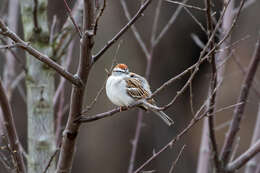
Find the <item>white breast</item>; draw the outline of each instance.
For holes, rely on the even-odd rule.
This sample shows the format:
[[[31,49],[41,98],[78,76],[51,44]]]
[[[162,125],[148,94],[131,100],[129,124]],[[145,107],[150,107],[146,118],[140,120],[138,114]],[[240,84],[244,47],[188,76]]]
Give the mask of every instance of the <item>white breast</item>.
[[[134,101],[134,99],[133,99],[127,94],[126,89],[126,83],[122,78],[121,76],[110,76],[107,81],[106,84],[106,92],[107,96],[112,103],[118,106],[127,106],[133,103]]]

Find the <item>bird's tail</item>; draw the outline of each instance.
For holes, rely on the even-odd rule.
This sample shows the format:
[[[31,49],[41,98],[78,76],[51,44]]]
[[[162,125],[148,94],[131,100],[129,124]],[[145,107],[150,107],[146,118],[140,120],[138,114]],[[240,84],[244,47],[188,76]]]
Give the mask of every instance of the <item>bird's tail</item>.
[[[170,126],[174,124],[174,121],[162,111],[152,111],[157,115],[169,126]]]

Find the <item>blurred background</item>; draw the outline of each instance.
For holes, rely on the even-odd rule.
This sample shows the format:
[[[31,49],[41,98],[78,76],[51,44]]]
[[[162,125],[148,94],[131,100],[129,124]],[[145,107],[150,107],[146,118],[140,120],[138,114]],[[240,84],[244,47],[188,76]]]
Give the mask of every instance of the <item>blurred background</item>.
[[[96,173],[100,172],[115,173],[127,172],[132,147],[131,142],[134,137],[136,126],[138,109],[133,109],[102,120],[84,124],[81,126],[73,168],[73,172],[81,172]],[[154,51],[150,80],[150,84],[153,91],[169,79],[180,73],[196,62],[201,50],[191,38],[191,34],[196,34],[205,43],[207,38],[205,34],[184,9]],[[154,151],[158,151],[180,132],[188,124],[192,117],[189,101],[190,97],[188,89],[166,112],[175,122],[174,126],[168,128],[155,114],[148,112],[144,112],[144,119],[136,156],[135,169],[137,168],[152,155]],[[194,172],[197,166],[198,157],[200,148],[203,120],[197,124],[171,149],[164,152],[147,166],[144,170],[156,170],[160,173],[168,172],[182,146],[187,145],[176,167],[174,172]],[[260,28],[260,20],[257,20],[260,15],[260,1],[256,2],[242,12],[231,38],[232,42],[248,37],[232,47],[241,63],[246,69],[253,52],[257,34]],[[109,40],[128,22],[119,1],[108,1],[104,14],[101,18],[95,42],[94,52],[96,53]],[[218,96],[218,108],[235,104],[240,91],[243,74],[231,56],[226,65],[223,84],[220,88]],[[118,54],[117,62],[127,64],[131,71],[144,75],[146,67],[146,59],[130,29],[123,36]],[[107,76],[105,70],[110,68],[119,42],[108,50],[92,70],[88,82],[85,98],[85,106],[91,103],[102,86]],[[237,156],[249,147],[256,119],[259,97],[251,90],[246,110],[239,134],[240,140]],[[205,100],[208,93],[208,83],[210,76],[208,63],[204,63],[193,81],[193,99],[195,112]],[[19,137],[25,149],[27,135],[26,106],[18,91],[15,91],[11,101]],[[147,45],[149,44],[157,1],[153,1],[135,25]],[[168,103],[172,99],[185,83],[189,76],[185,76],[171,85],[156,97],[158,104],[163,105]],[[66,10],[62,0],[49,1],[49,18],[51,22],[53,15],[57,15],[60,27],[65,20]],[[157,34],[164,27],[178,6],[167,2],[163,1],[160,14]],[[94,108],[88,115],[92,115],[106,111],[115,107],[108,99],[103,91]],[[216,114],[216,127],[230,120],[233,110],[229,109]],[[125,0],[132,17],[140,6],[140,0]],[[217,130],[217,140],[220,150],[228,127]],[[78,59],[79,45],[75,43],[74,50],[73,67],[69,70],[75,73]],[[206,26],[204,13],[194,10],[190,10],[204,26]],[[0,73],[2,77],[5,60],[4,51],[0,51]],[[5,14],[8,0],[0,0],[0,6],[1,14]],[[205,3],[201,0],[196,1],[190,1],[187,3],[203,8]],[[220,13],[222,5],[220,1],[214,1],[217,17]],[[65,99],[68,104],[70,96],[70,87],[68,83]],[[21,21],[19,21],[19,35],[22,36]],[[259,81],[259,71],[254,80]],[[67,118],[68,112],[64,118],[64,127]],[[72,8],[74,2],[68,1]],[[25,90],[24,83],[20,86]],[[21,56],[24,56],[22,51],[19,51]],[[79,42],[77,36],[74,41]],[[5,170],[0,168],[0,173]],[[236,6],[241,1],[237,1]]]

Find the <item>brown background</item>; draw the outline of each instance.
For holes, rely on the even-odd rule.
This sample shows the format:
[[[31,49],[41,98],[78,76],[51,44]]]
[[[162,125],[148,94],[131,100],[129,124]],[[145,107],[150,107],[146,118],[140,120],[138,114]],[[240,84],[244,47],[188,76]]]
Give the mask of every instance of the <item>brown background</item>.
[[[113,117],[82,125],[76,155],[72,172],[80,172],[97,173],[101,172],[110,173],[118,173],[127,172],[131,150],[131,141],[134,136],[137,117],[137,110],[129,110],[131,111],[119,113]],[[200,48],[191,40],[191,33],[198,34],[203,41],[207,38],[189,15],[183,10],[174,24],[155,50],[150,81],[152,90],[157,88],[166,81],[184,70],[196,61],[200,52]],[[136,159],[136,168],[152,155],[153,150],[157,151],[162,147],[179,132],[183,129],[192,117],[190,112],[189,97],[189,92],[185,92],[166,113],[174,119],[175,125],[169,129],[158,117],[151,113],[145,113],[144,122],[138,147]],[[187,146],[176,168],[175,172],[194,172],[196,168],[200,144],[202,123],[200,122],[175,145],[171,150],[167,150],[148,166],[145,170],[155,169],[162,173],[168,172],[173,160],[174,160],[183,144]],[[259,29],[260,19],[260,1],[256,3],[243,12],[232,36],[232,42],[250,35],[249,39],[242,41],[235,46],[236,53],[244,66],[247,66],[253,50],[256,39],[256,34]],[[106,10],[103,17],[101,18],[98,33],[95,39],[95,52],[99,50],[112,36],[116,34],[127,21],[125,17],[119,1],[108,1]],[[240,84],[243,78],[242,73],[231,58],[227,63],[223,84],[220,89],[218,104],[219,108],[236,103],[240,88]],[[143,53],[137,43],[130,29],[122,38],[123,41],[118,54],[118,62],[127,63],[131,71],[144,75],[146,62]],[[117,44],[115,44],[93,68],[90,76],[86,92],[85,103],[86,107],[91,102],[101,87],[106,77],[105,68],[109,69],[116,50]],[[258,105],[259,99],[253,92],[251,92],[245,114],[245,118],[242,123],[241,130],[239,133],[240,141],[238,155],[246,149],[250,143]],[[197,109],[204,100],[208,92],[207,90],[209,75],[208,64],[204,64],[200,69],[199,73],[194,80],[193,86],[195,109]],[[26,107],[20,96],[16,91],[11,103],[14,111],[15,119],[20,139],[25,147],[26,145]],[[156,3],[155,0],[145,12],[143,17],[137,21],[136,26],[147,44],[149,41]],[[160,105],[166,104],[176,95],[176,91],[180,89],[187,78],[183,78],[169,87],[156,97]],[[158,32],[162,29],[176,9],[176,5],[163,2],[159,23]],[[65,8],[62,0],[58,0],[49,2],[50,20],[54,14],[58,14],[61,21],[62,16],[66,15]],[[90,115],[108,110],[115,107],[109,102],[104,91]],[[231,118],[232,114],[232,110],[228,110],[217,114],[217,124],[221,124]],[[132,15],[137,11],[140,3],[138,0],[126,0]],[[217,138],[219,146],[222,144],[227,127],[217,131]],[[204,13],[192,10],[193,14],[205,25]],[[5,57],[0,53],[0,71],[2,74],[2,68]],[[192,1],[189,3],[203,8],[203,3],[199,1]],[[73,62],[77,62],[78,45],[75,45],[75,57]],[[67,103],[69,100],[70,92],[68,88],[66,99]],[[259,80],[259,71],[255,79]],[[216,4],[217,9],[221,4]],[[4,0],[0,0],[0,7],[2,2]],[[4,172],[2,170],[0,166],[0,172]],[[75,71],[75,68],[70,70]]]

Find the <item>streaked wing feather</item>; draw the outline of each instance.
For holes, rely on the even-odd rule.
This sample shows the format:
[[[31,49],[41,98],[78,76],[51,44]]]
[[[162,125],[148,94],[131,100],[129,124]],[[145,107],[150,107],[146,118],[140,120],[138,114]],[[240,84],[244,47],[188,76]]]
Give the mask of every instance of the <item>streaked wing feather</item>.
[[[138,79],[136,78],[127,78],[126,80],[128,88],[127,89],[127,93],[132,97],[138,99],[136,100],[146,98],[150,96],[150,91],[145,90]],[[154,104],[154,100],[152,99],[151,99],[147,101],[151,104]]]

